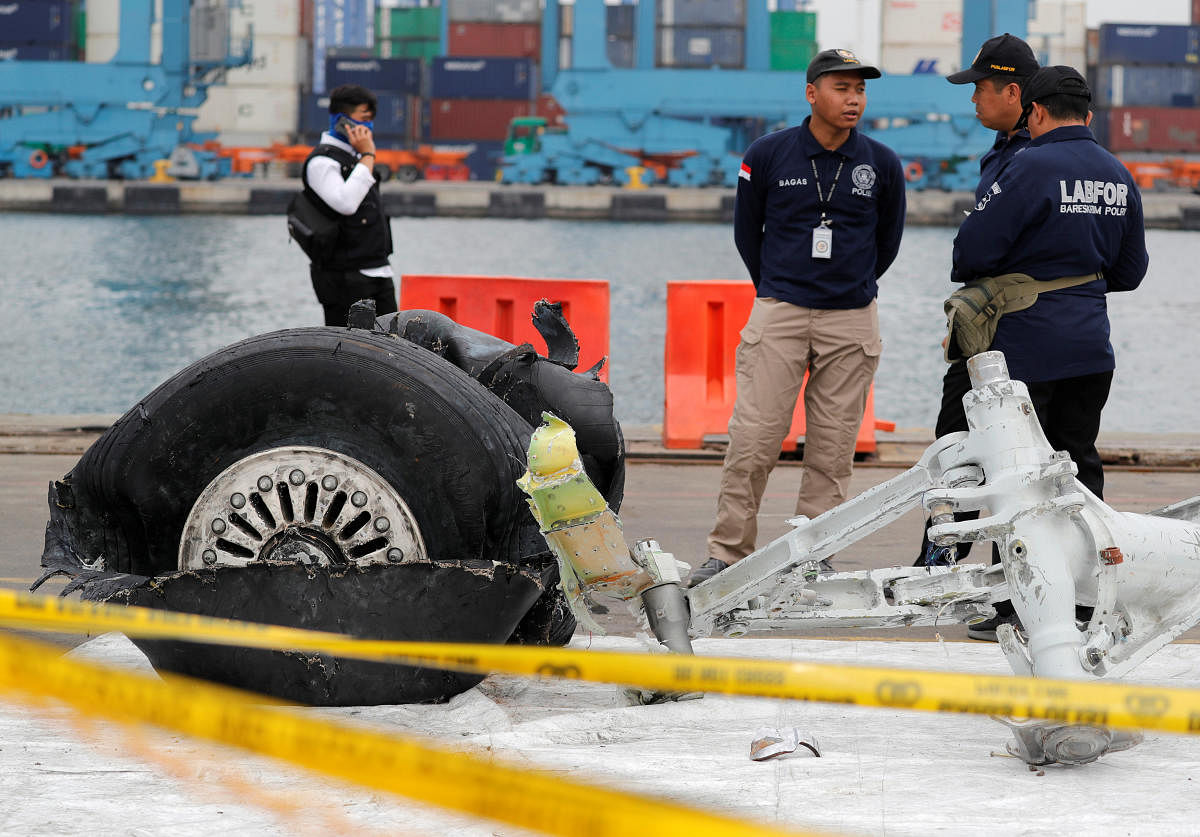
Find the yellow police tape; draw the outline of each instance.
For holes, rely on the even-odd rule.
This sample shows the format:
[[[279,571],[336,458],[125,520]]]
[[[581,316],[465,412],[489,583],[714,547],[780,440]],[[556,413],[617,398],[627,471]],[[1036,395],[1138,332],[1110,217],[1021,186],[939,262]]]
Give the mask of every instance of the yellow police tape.
[[[355,639],[341,635],[226,620],[134,607],[113,607],[0,590],[0,626],[74,633],[114,630],[133,636],[187,639],[208,643],[319,652],[374,661],[414,664],[469,672],[551,676],[624,685],[665,692],[707,692],[941,712],[1010,716],[1200,734],[1200,691],[1112,682],[1076,681],[748,659],[590,651],[576,649]]]
[[[800,833],[707,813],[678,804],[589,785],[540,770],[517,768],[413,738],[380,732],[312,717],[293,706],[265,705],[261,696],[170,675],[159,679],[64,658],[56,646],[0,635],[0,694],[15,692],[61,700],[83,713],[130,723],[142,722],[284,760],[331,777],[458,811],[552,834],[621,837],[647,830],[657,835],[783,835]]]

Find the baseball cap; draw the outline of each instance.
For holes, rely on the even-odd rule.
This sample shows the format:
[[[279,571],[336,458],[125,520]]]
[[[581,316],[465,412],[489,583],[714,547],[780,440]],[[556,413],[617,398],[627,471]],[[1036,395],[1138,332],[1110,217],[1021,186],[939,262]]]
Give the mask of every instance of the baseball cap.
[[[1058,94],[1078,96],[1091,102],[1091,93],[1083,76],[1073,67],[1061,65],[1042,67],[1022,86],[1021,102],[1023,109],[1022,115],[1016,126],[1017,130],[1025,126],[1034,102]]]
[[[1035,73],[1040,67],[1032,50],[1025,41],[1010,34],[1006,33],[986,41],[978,52],[970,67],[948,76],[947,80],[954,84],[972,83],[993,75],[1002,74],[1026,77]]]
[[[818,53],[809,64],[807,70],[807,82],[812,84],[820,75],[830,72],[851,71],[860,73],[864,79],[880,78],[882,74],[877,68],[864,64],[852,51],[844,49],[829,49]]]

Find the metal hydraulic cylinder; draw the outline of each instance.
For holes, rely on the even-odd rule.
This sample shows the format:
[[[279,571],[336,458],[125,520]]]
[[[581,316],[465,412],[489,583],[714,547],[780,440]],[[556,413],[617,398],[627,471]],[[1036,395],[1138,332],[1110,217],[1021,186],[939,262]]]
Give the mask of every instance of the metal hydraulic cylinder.
[[[529,505],[546,541],[558,560],[561,580],[568,602],[580,623],[597,634],[604,631],[592,617],[587,603],[595,594],[640,603],[651,631],[671,650],[691,654],[688,607],[673,556],[662,552],[653,540],[640,541],[632,552],[627,545],[620,522],[588,477],[580,461],[575,434],[567,423],[549,413],[543,413],[544,424],[533,433],[528,450],[528,469],[517,485],[529,496]]]

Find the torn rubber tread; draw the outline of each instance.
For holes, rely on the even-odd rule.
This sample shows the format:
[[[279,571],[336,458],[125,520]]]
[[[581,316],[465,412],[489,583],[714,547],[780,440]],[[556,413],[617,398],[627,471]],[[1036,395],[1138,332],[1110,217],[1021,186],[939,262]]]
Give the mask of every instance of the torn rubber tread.
[[[364,331],[312,327],[283,331],[243,340],[196,363],[166,381],[121,418],[88,451],[64,481],[72,487],[75,546],[88,559],[104,556],[107,570],[154,576],[175,570],[183,522],[200,491],[229,465],[257,451],[294,444],[328,448],[358,459],[386,479],[412,508],[432,559],[517,560],[522,530],[530,525],[514,484],[523,471],[524,452],[531,430],[521,418],[458,368],[412,344]]]

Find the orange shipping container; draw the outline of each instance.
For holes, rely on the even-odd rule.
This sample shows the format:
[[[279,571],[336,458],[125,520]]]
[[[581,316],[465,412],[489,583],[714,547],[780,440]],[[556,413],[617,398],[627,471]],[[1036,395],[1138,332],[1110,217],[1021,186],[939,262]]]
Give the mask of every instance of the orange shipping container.
[[[461,22],[450,24],[448,34],[448,50],[450,55],[520,57],[540,61],[540,24],[515,23]]]

